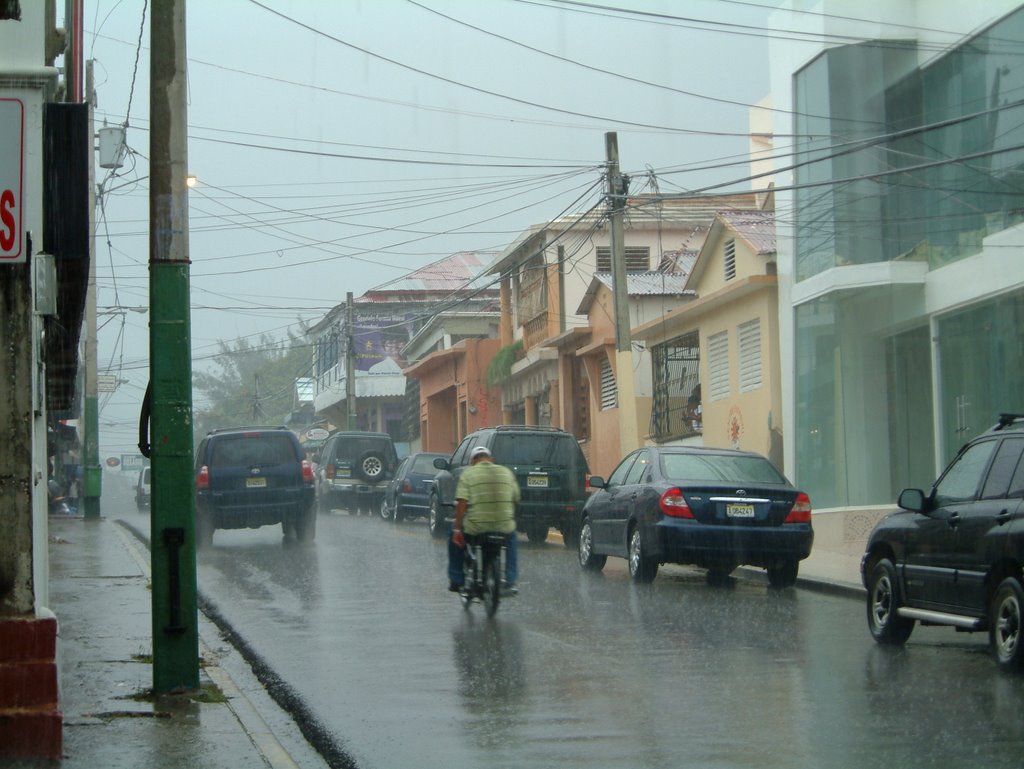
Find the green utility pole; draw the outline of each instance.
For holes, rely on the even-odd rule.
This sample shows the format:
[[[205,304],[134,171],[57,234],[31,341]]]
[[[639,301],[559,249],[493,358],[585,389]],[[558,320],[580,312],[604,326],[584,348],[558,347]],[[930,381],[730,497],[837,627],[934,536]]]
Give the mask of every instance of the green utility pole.
[[[150,338],[151,413],[150,434],[152,477],[151,524],[153,658],[154,692],[159,693],[194,690],[199,687],[193,456],[187,184],[186,41],[185,0],[156,0],[151,4],[150,153]]]

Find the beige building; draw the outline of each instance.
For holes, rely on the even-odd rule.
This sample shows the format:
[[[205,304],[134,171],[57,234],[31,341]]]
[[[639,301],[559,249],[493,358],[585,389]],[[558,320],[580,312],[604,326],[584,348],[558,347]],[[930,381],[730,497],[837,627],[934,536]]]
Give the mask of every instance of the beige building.
[[[779,356],[778,303],[773,214],[764,210],[722,211],[716,217],[685,285],[696,297],[658,319],[633,328],[633,339],[644,343],[653,360],[653,393],[649,440],[660,443],[701,443],[707,446],[751,450],[766,455],[782,468],[782,405]]]

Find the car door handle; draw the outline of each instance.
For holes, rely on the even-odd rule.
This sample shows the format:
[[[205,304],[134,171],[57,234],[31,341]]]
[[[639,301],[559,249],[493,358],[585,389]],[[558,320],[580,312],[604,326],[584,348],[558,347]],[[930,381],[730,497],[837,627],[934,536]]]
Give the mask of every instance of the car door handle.
[[[948,519],[948,525],[953,528],[957,527],[961,520],[960,513],[953,511]]]
[[[1011,520],[1011,515],[1007,509],[1003,509],[996,517],[997,524],[1001,526]]]

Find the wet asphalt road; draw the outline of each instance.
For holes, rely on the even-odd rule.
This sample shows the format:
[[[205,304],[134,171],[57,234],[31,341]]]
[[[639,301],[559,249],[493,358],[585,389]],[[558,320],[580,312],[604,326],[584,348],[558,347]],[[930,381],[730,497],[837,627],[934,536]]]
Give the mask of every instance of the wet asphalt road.
[[[216,533],[213,548],[199,555],[199,590],[243,640],[301,701],[301,717],[309,719],[360,769],[416,767],[780,767],[1019,767],[1024,759],[1024,680],[998,673],[982,636],[918,627],[904,651],[879,648],[869,638],[860,601],[798,589],[773,591],[758,579],[739,578],[726,587],[708,586],[700,571],[668,566],[651,586],[632,586],[622,562],[610,560],[602,575],[584,574],[561,543],[520,547],[520,597],[503,601],[494,620],[487,620],[478,604],[467,613],[446,589],[444,543],[431,540],[422,521],[392,524],[339,511],[319,518],[317,540],[311,547],[283,543],[279,527]]]

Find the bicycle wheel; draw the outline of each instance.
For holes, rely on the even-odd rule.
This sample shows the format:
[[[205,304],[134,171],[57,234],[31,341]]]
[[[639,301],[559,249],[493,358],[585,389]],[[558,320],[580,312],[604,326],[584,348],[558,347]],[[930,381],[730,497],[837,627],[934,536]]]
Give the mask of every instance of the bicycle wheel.
[[[492,618],[497,610],[500,598],[500,557],[494,552],[489,549],[485,552],[482,572],[483,582],[483,600],[487,616]]]

